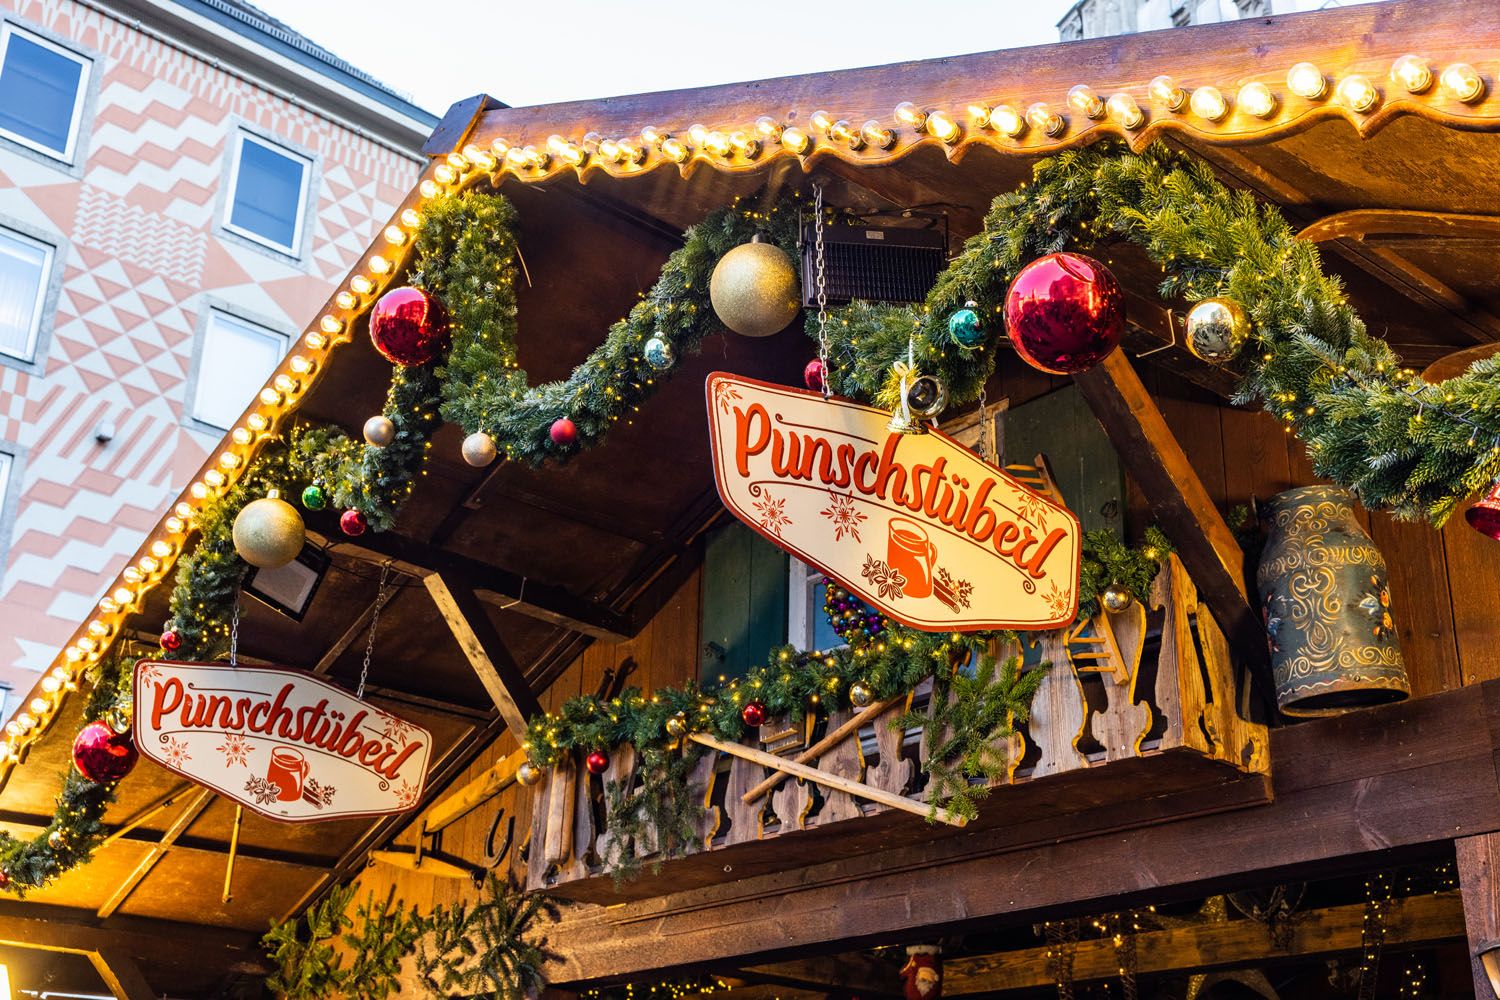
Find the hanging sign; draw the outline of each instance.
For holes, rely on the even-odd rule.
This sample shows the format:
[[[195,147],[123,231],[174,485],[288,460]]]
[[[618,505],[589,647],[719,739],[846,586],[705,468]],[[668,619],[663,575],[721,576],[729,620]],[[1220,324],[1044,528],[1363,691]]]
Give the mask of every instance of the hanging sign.
[[[349,693],[305,672],[270,668],[141,660],[134,673],[135,743],[140,752],[161,766],[272,819],[289,822],[312,822],[400,813],[414,808],[421,800],[432,743],[428,731],[359,700]]]
[[[909,436],[887,430],[889,413],[836,398],[715,372],[706,381],[713,463],[718,491],[726,507],[765,538],[828,575],[859,598],[903,624],[930,631],[973,631],[1003,628],[1050,629],[1070,623],[1077,613],[1081,533],[1077,516],[1053,500],[1032,491],[938,431]]]

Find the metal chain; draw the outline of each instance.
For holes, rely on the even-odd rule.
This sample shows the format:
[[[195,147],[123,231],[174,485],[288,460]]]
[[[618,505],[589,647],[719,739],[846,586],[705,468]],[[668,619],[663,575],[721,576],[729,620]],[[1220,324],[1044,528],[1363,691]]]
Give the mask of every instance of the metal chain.
[[[818,328],[819,358],[823,370],[822,391],[825,401],[831,397],[830,374],[828,359],[827,319],[826,304],[827,300],[824,243],[824,213],[823,188],[821,184],[814,184],[814,234],[815,280]]]
[[[239,598],[241,593],[236,588],[231,620],[229,655],[229,663],[231,667],[237,667],[237,654],[240,606]]]
[[[375,641],[376,630],[380,613],[387,598],[387,585],[391,564],[389,560],[382,564],[376,599],[372,607],[371,620],[356,695],[357,699],[363,699]]]
[[[980,436],[981,457],[992,464],[998,464],[998,456],[994,445],[993,434],[993,422],[992,415],[987,412],[987,385],[982,382],[979,396]]]

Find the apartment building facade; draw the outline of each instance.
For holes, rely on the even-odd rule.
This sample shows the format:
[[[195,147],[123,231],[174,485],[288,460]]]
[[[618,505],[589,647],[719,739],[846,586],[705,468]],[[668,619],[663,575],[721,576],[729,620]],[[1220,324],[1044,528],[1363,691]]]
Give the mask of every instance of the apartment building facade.
[[[1078,0],[1058,23],[1060,40],[1067,41],[1192,25],[1217,23],[1245,18],[1300,12],[1344,6],[1371,0]]]

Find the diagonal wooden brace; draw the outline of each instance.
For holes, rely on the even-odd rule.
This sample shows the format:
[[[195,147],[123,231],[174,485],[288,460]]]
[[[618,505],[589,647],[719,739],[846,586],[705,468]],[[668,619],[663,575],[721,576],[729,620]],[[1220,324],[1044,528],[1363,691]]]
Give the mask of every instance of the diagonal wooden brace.
[[[491,697],[510,731],[520,740],[525,740],[528,718],[542,713],[541,705],[489,619],[473,589],[456,580],[450,584],[447,574],[432,573],[422,578],[424,585],[482,684]]]

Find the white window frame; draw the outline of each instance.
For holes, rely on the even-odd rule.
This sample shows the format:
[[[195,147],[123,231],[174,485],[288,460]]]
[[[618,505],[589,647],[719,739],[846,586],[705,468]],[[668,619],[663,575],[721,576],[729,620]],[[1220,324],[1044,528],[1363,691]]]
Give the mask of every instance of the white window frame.
[[[0,224],[0,235],[19,243],[41,249],[44,255],[24,353],[16,353],[0,347],[0,355],[31,364],[36,361],[37,347],[45,313],[57,248],[52,244]]]
[[[817,632],[818,616],[822,614],[823,600],[821,579],[824,575],[823,571],[789,554],[788,559],[789,568],[787,634],[786,641],[801,650],[823,652],[844,647],[844,642],[826,649],[812,650],[813,642]]]
[[[185,415],[193,426],[218,432],[226,432],[234,426],[236,417],[232,417],[227,424],[221,425],[199,415],[199,397],[203,390],[205,366],[208,362],[208,342],[216,322],[223,321],[245,327],[274,341],[280,345],[276,363],[271,370],[273,374],[290,348],[291,338],[283,332],[246,318],[226,309],[209,306],[198,335],[200,342],[196,347],[191,393],[185,404]],[[248,407],[254,396],[245,399],[244,406]]]
[[[3,69],[11,38],[18,34],[29,41],[78,63],[81,69],[74,100],[65,150],[60,151],[0,127],[0,136],[53,159],[73,166],[81,130],[81,120],[90,85],[93,63],[92,59],[9,21],[0,23],[0,69]]]
[[[230,176],[225,198],[222,222],[224,229],[238,236],[282,254],[296,258],[300,256],[314,163],[310,158],[288,147],[241,129],[236,130],[230,168]],[[295,215],[293,245],[288,247],[253,231],[232,223],[243,149],[245,142],[251,142],[303,164],[302,179]]]

